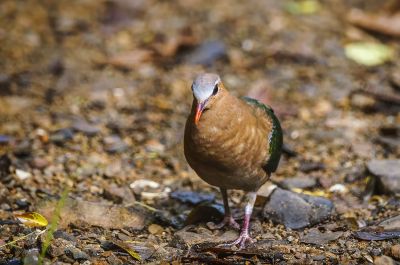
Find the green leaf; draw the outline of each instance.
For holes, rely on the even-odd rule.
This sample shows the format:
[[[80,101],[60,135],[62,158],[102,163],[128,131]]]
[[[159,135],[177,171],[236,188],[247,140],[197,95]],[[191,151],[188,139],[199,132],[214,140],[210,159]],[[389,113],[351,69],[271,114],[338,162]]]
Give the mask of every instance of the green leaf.
[[[358,42],[354,43],[350,43],[345,46],[345,56],[361,65],[370,66],[374,66],[379,65],[391,60],[394,55],[394,49],[391,47],[380,43],[370,42]]]
[[[293,0],[286,3],[285,8],[289,13],[293,14],[297,14],[306,15],[315,13],[320,9],[320,5],[318,1],[314,0],[305,0],[297,1]]]
[[[30,227],[44,227],[48,225],[48,223],[47,219],[40,214],[35,212],[29,212],[21,214],[16,214],[15,217],[23,224]]]
[[[141,261],[141,256],[136,252],[128,245],[125,243],[124,242],[112,239],[109,240],[115,245],[119,247],[124,250],[134,258],[139,261]]]

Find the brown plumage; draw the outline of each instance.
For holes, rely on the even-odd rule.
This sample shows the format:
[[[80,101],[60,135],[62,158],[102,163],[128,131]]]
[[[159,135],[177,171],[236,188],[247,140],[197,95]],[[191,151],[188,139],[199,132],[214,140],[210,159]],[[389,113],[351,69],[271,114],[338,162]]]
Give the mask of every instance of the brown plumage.
[[[229,189],[239,189],[247,191],[256,191],[268,178],[267,172],[262,168],[264,163],[268,160],[269,156],[268,149],[268,137],[266,137],[270,132],[272,127],[272,123],[263,110],[253,105],[250,105],[230,94],[220,85],[220,90],[213,100],[208,103],[208,108],[203,113],[200,121],[198,125],[194,123],[196,100],[194,100],[192,110],[186,123],[184,143],[185,149],[185,155],[189,164],[201,178],[210,184],[219,187]]]
[[[248,192],[248,199],[246,207],[244,224],[240,237],[231,244],[240,244],[241,248],[251,239],[248,234],[248,224],[256,196],[256,192],[268,179],[270,175],[275,169],[279,161],[282,142],[282,136],[279,122],[269,107],[250,99],[244,100],[234,97],[224,87],[218,75],[212,74],[202,74],[195,79],[192,86],[194,97],[192,108],[185,127],[184,148],[185,156],[189,164],[202,179],[210,184],[220,188],[224,199],[225,213],[224,222],[215,227],[219,228],[226,224],[236,227],[238,226],[231,216],[228,203],[226,189],[238,189]]]

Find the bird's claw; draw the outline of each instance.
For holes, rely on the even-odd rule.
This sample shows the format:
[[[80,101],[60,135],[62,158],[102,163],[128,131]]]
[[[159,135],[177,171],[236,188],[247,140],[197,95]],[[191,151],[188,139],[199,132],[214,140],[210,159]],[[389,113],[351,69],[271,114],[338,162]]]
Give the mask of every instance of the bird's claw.
[[[254,241],[249,235],[247,231],[246,232],[242,232],[237,239],[232,242],[218,245],[218,247],[227,247],[238,246],[240,250],[244,248],[249,244],[255,243],[254,242]]]
[[[223,227],[228,226],[238,230],[240,229],[240,225],[234,220],[232,216],[225,216],[221,223],[216,224],[212,222],[208,222],[207,225],[211,230],[221,229]]]

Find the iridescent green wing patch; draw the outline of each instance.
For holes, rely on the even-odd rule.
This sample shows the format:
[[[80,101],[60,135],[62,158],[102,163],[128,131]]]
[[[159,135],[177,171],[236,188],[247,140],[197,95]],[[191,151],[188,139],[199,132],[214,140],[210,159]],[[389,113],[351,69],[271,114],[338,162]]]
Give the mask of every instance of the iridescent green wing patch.
[[[268,136],[269,142],[269,153],[270,155],[268,160],[263,167],[266,172],[270,173],[275,172],[278,166],[282,151],[283,139],[283,135],[279,120],[275,115],[273,109],[269,106],[262,103],[252,98],[244,97],[243,100],[247,103],[257,107],[263,109],[267,116],[271,119],[272,123],[272,130]]]

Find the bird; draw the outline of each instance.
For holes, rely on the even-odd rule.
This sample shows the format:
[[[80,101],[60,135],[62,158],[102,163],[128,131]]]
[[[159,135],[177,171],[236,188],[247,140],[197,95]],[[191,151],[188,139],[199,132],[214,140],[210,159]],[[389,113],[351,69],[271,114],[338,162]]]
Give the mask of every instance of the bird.
[[[221,191],[224,207],[224,217],[221,223],[213,225],[212,229],[219,229],[225,226],[229,226],[240,229],[239,237],[233,241],[222,245],[225,246],[237,246],[241,249],[254,242],[249,233],[250,218],[252,213],[258,190],[270,177],[272,173],[276,171],[281,157],[283,141],[283,135],[280,123],[271,107],[256,100],[248,97],[239,98],[229,93],[222,82],[220,76],[214,73],[202,73],[195,78],[191,87],[193,95],[192,107],[185,124],[184,141],[184,155],[190,167],[196,172],[199,177],[209,184],[218,187]],[[241,229],[239,224],[233,218],[230,210],[227,191],[230,189],[241,190],[245,191],[245,202],[244,217]]]

